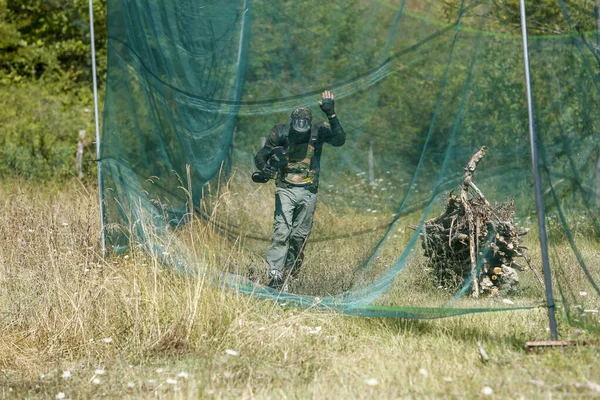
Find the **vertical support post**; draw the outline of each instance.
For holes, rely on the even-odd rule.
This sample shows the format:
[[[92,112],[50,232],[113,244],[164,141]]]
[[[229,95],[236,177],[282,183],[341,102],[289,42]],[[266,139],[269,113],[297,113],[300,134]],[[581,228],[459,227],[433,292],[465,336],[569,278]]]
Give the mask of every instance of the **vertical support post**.
[[[103,193],[102,170],[102,166],[100,140],[99,117],[98,104],[97,76],[96,67],[95,39],[94,26],[93,0],[89,0],[90,33],[91,48],[92,66],[94,105],[95,126],[96,142],[97,172],[98,180],[99,203],[100,211],[101,244],[101,250],[102,258],[106,257],[106,241],[104,221],[104,202]]]
[[[600,0],[595,0],[594,10],[594,14],[596,27],[596,42],[597,46],[600,46]]]
[[[593,184],[593,193],[594,197],[593,201],[596,206],[600,206],[600,147],[597,151],[597,157],[594,171]],[[596,54],[600,54],[600,0],[595,0],[594,13],[596,28]],[[582,32],[582,37],[585,38],[584,34]],[[598,61],[600,65],[600,58]]]
[[[84,143],[85,135],[86,131],[84,130],[79,130],[78,135],[78,143],[76,157],[76,168],[78,175],[78,179],[83,179],[83,163]]]
[[[531,152],[532,160],[532,166],[535,184],[536,207],[537,211],[541,251],[547,302],[550,329],[553,340],[558,340],[555,312],[555,305],[553,297],[552,282],[549,263],[544,211],[542,190],[541,185],[541,176],[539,166],[539,160],[537,152],[537,142],[535,128],[530,73],[525,4],[525,0],[520,0],[521,25],[522,29],[523,47],[524,62],[527,96],[529,127]]]
[[[371,185],[375,185],[374,170],[373,146],[373,145],[373,140],[369,141],[368,160],[368,169],[369,181]]]

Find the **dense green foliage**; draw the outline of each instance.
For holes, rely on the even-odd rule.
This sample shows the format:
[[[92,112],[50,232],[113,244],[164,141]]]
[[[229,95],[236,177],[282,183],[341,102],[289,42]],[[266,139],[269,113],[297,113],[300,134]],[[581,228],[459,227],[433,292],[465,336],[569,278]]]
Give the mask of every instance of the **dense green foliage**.
[[[77,129],[86,129],[89,139],[93,132],[93,113],[83,113],[77,110],[92,109],[88,0],[0,0],[0,89],[6,106],[0,112],[0,143],[4,160],[0,174],[44,178],[74,175]],[[342,4],[323,4],[320,9],[308,9],[302,4],[252,2],[255,10],[269,9],[273,25],[253,26],[243,98],[248,99],[282,96],[278,82],[293,82],[285,85],[299,93],[314,80],[342,82],[357,66],[349,61],[353,54],[362,53],[363,69],[377,66],[398,50],[384,27],[390,25],[401,2],[352,0],[344,3],[344,7],[353,7],[361,11],[336,21],[327,33],[311,28],[327,24],[331,12],[341,14]],[[408,164],[419,159],[422,139],[430,127],[430,111],[435,103],[445,64],[422,61],[422,69],[412,68],[416,73],[390,75],[383,85],[373,87],[370,94],[361,94],[339,103],[341,114],[352,115],[351,130],[370,130],[375,152],[384,158],[402,151]],[[470,121],[462,127],[474,139],[481,130],[498,132],[493,140],[510,141],[508,133],[526,127],[496,112],[504,107],[520,108],[525,119],[525,100],[522,94],[522,70],[519,49],[519,23],[518,0],[482,2],[476,13],[466,13],[461,24],[466,29],[483,29],[491,33],[515,34],[514,51],[501,58],[479,60],[476,69],[484,64],[489,77],[486,84],[499,90],[515,92],[513,100],[506,98],[480,98],[477,103],[482,109],[486,108],[497,117],[492,124],[491,120]],[[569,35],[573,30],[594,31],[597,0],[543,0],[528,3],[528,20],[531,34],[553,35],[558,34]],[[424,16],[441,27],[456,21],[461,0],[406,2],[405,12]],[[106,70],[107,38],[105,1],[94,1],[98,77],[102,88]],[[238,120],[236,145],[248,149],[256,148],[257,138],[269,129],[261,118],[242,117]],[[387,4],[390,9],[388,20],[374,25],[372,38],[367,47],[361,42],[374,8]],[[293,43],[299,36],[323,47],[325,51],[294,54],[308,60],[300,63],[284,50],[291,45],[301,50],[302,46]],[[446,91],[458,101],[464,81],[464,71],[450,71]],[[318,16],[305,26],[290,26],[288,31],[273,30],[278,21],[288,20],[298,14]],[[589,57],[589,68],[597,74],[598,66],[590,49],[597,43],[591,34],[588,38],[589,49],[582,44],[583,57]],[[453,115],[437,116],[438,130],[452,130]],[[401,148],[389,145],[389,132],[402,131],[405,139]],[[579,109],[573,108],[573,126],[581,125],[587,116],[582,102]],[[411,38],[395,36],[397,40],[417,42],[426,36],[416,24]],[[487,46],[497,46],[498,50],[487,49],[480,54],[497,54],[505,49],[506,41],[490,42]],[[368,109],[375,98],[380,104],[377,113],[361,114],[360,109]],[[444,59],[448,47],[442,47],[429,55],[433,59]],[[412,107],[413,93],[421,93],[421,107]],[[402,126],[392,125],[393,115],[405,115]],[[287,112],[271,115],[269,125],[286,117]],[[538,66],[561,60],[558,52],[555,60],[544,59]],[[476,16],[484,11],[488,14],[484,23]],[[315,58],[318,54],[327,54],[327,62]],[[467,58],[471,55],[464,51],[456,57]],[[153,124],[149,118],[141,118],[139,122]],[[127,113],[130,108],[121,108],[113,111]],[[547,98],[541,95],[540,102],[550,102]],[[445,143],[432,143],[442,149]],[[131,129],[123,117],[125,129]],[[88,153],[86,159],[93,159],[93,153]],[[131,90],[144,90],[139,85]],[[548,71],[541,71],[539,75],[548,75]],[[200,37],[196,46],[203,46]],[[477,145],[475,139],[467,146]]]
[[[91,80],[91,53],[88,0],[0,0],[0,75],[3,83],[18,82],[23,79],[40,78],[67,78],[73,81],[88,84]],[[104,75],[106,62],[106,22],[105,1],[94,1],[94,13],[97,51],[100,77]]]
[[[545,35],[568,34],[570,26],[585,31],[591,31],[596,29],[595,17],[598,13],[599,0],[537,0],[535,1],[526,1],[525,6],[527,18],[528,32],[535,35]],[[492,22],[491,30],[495,32],[520,33],[521,27],[520,0],[497,0],[489,3],[487,10]],[[448,15],[456,15],[462,0],[445,0],[444,13]]]
[[[93,161],[95,150],[93,143],[93,104],[89,90],[75,86],[66,91],[61,90],[61,82],[26,80],[17,85],[0,85],[0,177],[17,175],[28,179],[59,180],[76,175],[76,155],[78,135],[78,130],[86,130],[83,171],[87,175],[94,170]]]
[[[62,179],[76,175],[75,166],[78,130],[86,130],[84,173],[92,171],[95,150],[92,141],[94,132],[89,13],[87,0],[0,0],[0,161],[0,176],[18,176],[30,179]],[[94,1],[96,44],[98,60],[98,76],[102,85],[106,69],[106,24],[105,1]]]

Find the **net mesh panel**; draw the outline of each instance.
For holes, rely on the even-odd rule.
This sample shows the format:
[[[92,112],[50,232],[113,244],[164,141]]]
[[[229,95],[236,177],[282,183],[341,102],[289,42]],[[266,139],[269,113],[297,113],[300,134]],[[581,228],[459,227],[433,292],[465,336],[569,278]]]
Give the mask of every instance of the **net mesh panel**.
[[[274,298],[297,305],[331,307],[353,315],[429,318],[477,312],[544,306],[544,289],[530,268],[518,272],[520,282],[515,293],[472,299],[470,278],[452,288],[433,279],[420,235],[425,222],[442,214],[449,192],[459,193],[466,163],[484,145],[489,149],[475,171],[474,181],[491,203],[515,202],[514,224],[520,229],[532,228],[525,239],[535,267],[541,275],[521,38],[519,31],[518,2],[504,10],[489,1],[378,1],[356,0],[339,2],[231,0],[196,2],[181,0],[155,2],[108,0],[109,59],[101,152],[108,244],[118,253],[134,242],[158,257],[164,264],[194,274],[210,274],[215,283],[262,298]],[[598,256],[600,184],[599,103],[599,45],[594,1],[559,1],[549,4],[556,15],[544,15],[534,6],[529,7],[531,73],[552,275],[559,309],[570,322],[592,327],[598,325],[599,285]],[[335,93],[337,115],[348,136],[344,147],[325,146],[322,156],[318,206],[302,269],[288,294],[275,291],[248,277],[266,270],[264,254],[269,245],[273,225],[274,183],[258,184],[251,181],[254,154],[275,123],[288,123],[291,110],[300,106],[311,108],[316,121],[326,119],[317,104],[324,89]],[[219,235],[207,236],[200,245],[192,240],[208,230]],[[549,17],[557,26],[548,28]]]

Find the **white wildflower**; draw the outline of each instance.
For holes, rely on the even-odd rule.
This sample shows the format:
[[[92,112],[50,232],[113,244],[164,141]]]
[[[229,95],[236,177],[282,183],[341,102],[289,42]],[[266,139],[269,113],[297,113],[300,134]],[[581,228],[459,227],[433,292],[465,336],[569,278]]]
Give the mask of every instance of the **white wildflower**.
[[[443,381],[448,382],[453,382],[453,378],[451,377],[450,377],[447,376],[443,378]]]
[[[133,388],[135,387],[135,383],[131,382],[128,382],[127,385],[128,388]]]
[[[307,332],[310,334],[317,334],[321,332],[322,328],[321,326],[317,326],[313,329],[311,329]]]
[[[114,340],[110,337],[106,337],[108,338],[104,338],[103,341],[103,342],[108,343],[110,343]]]
[[[239,356],[239,352],[235,351],[236,350],[226,349],[225,352],[227,355],[234,356]]]
[[[420,368],[418,372],[420,372],[418,373],[425,377],[428,377],[429,373],[428,372],[425,368]]]
[[[511,305],[515,303],[509,299],[505,298],[504,300],[503,298],[503,303]]]
[[[177,384],[177,380],[176,379],[168,378],[166,381],[167,385],[168,384],[174,385]]]
[[[104,375],[106,373],[105,370],[101,369],[98,369],[94,371],[95,375]]]
[[[370,378],[365,380],[365,383],[370,386],[375,386],[379,385],[379,381],[375,378]]]
[[[181,372],[176,376],[180,378],[188,379],[189,376],[188,373],[181,371],[183,372]]]
[[[582,292],[579,292],[580,296],[587,296],[588,294],[588,293],[584,291],[580,291]]]
[[[57,399],[64,399],[66,396],[64,392],[60,392],[54,397]]]
[[[485,386],[482,390],[481,394],[482,393],[485,396],[491,396],[493,393],[493,389],[490,387],[489,386]]]
[[[101,382],[102,381],[98,378],[94,378],[92,382],[97,385],[99,385]]]
[[[62,378],[65,379],[69,379],[71,376],[71,372],[68,370],[64,371],[63,370]]]

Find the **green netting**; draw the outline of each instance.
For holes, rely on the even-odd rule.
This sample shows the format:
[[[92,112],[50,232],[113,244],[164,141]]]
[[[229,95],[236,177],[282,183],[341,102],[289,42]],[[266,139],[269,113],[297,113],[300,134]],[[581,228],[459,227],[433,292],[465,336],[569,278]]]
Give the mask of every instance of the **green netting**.
[[[545,306],[544,286],[537,280],[542,273],[528,123],[522,40],[518,23],[518,2],[507,8],[490,1],[375,1],[305,2],[240,0],[194,2],[186,0],[157,1],[108,0],[109,58],[101,153],[101,160],[108,244],[118,253],[134,242],[159,257],[164,264],[201,276],[240,292],[306,307],[327,307],[353,315],[431,318],[477,312]],[[552,276],[559,308],[570,321],[597,327],[600,277],[598,270],[600,181],[599,104],[600,52],[594,1],[546,1],[544,12],[531,4],[529,45],[535,117]],[[316,120],[327,119],[317,105],[325,89],[335,93],[337,115],[348,137],[343,147],[323,147],[318,206],[302,269],[287,294],[266,287],[260,276],[266,269],[264,257],[273,230],[274,184],[256,184],[249,178],[255,169],[252,159],[275,123],[289,123],[290,112],[297,107],[310,107]],[[477,186],[492,204],[514,202],[514,227],[532,230],[524,239],[538,276],[528,267],[518,272],[519,284],[510,290],[472,298],[473,275],[465,275],[453,286],[438,280],[424,256],[427,245],[421,241],[424,224],[442,214],[450,192],[460,194],[465,165],[483,145],[489,148],[473,175]],[[477,249],[477,276],[483,273],[485,256],[483,247]]]

